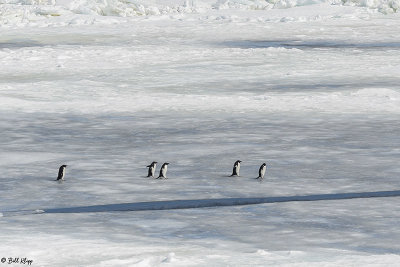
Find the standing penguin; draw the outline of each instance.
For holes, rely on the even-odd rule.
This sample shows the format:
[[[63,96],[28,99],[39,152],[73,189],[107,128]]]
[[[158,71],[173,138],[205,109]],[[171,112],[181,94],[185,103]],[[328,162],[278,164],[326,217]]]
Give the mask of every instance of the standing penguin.
[[[239,176],[240,167],[240,163],[243,161],[238,160],[234,163],[232,175],[230,176]]]
[[[262,180],[264,177],[266,170],[266,163],[264,163],[260,166],[259,171],[259,175],[257,179]]]
[[[167,174],[168,164],[170,163],[164,163],[161,168],[160,171],[159,177],[156,179],[167,179],[166,172]]]
[[[64,180],[65,172],[65,168],[66,170],[67,165],[61,165],[59,169],[58,176],[56,180],[57,181]]]
[[[153,161],[150,165],[146,166],[149,168],[148,171],[148,176],[146,177],[154,177],[155,172],[156,168],[156,166],[157,162]]]

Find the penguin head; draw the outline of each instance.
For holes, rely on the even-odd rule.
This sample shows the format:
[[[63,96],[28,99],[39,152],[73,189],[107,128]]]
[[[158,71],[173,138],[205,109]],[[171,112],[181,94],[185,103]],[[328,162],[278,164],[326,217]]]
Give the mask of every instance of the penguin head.
[[[239,164],[243,161],[240,160],[237,160],[235,163],[235,165]]]
[[[63,167],[64,168],[68,166],[69,165],[62,165],[59,167]]]
[[[166,165],[171,164],[167,162],[165,163],[163,164]]]
[[[151,168],[149,167],[153,167],[158,163],[154,161],[151,163],[152,164],[145,166]]]
[[[266,166],[266,163],[263,163],[262,166]]]

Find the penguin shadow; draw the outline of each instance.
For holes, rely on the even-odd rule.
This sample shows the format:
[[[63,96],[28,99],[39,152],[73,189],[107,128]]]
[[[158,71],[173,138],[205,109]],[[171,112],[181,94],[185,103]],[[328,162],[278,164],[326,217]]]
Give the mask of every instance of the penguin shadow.
[[[140,177],[150,180],[168,180],[168,177],[162,178],[164,177],[159,178],[159,176],[149,176],[145,175]]]
[[[266,180],[264,176],[264,178],[257,177],[247,178],[243,176],[239,175],[240,176],[236,175],[222,175],[219,177],[228,178],[234,178],[232,179],[237,178],[241,179],[245,180],[243,179],[255,180],[257,182],[262,183]]]
[[[61,188],[59,189],[63,188],[69,184],[68,181],[64,180],[57,180],[54,178],[46,178],[45,181],[46,185],[47,183],[50,184],[55,184],[55,188]]]
[[[163,178],[153,177],[141,176],[144,178],[152,181],[167,180],[170,178]]]
[[[168,177],[160,177],[156,175],[154,176],[150,176],[144,175],[140,177],[150,180],[168,180]]]
[[[42,177],[40,178],[42,182],[43,181],[45,183],[53,183],[55,182],[60,183],[62,182],[53,177],[49,178],[51,177],[47,176],[46,177]]]
[[[71,178],[69,175],[67,179],[61,179],[57,180],[57,178],[47,179],[47,181],[55,183],[53,182],[56,182],[58,184],[62,184],[68,182],[67,180],[71,180]]]
[[[231,179],[236,181],[241,180],[255,180],[261,183],[264,180],[257,177],[251,178],[245,176],[239,175],[240,176],[236,175],[222,175],[219,177],[226,178],[231,178]]]
[[[253,178],[253,179],[260,183],[263,183],[264,182],[264,178],[257,177]]]
[[[168,177],[160,177],[156,175],[154,176],[150,176],[144,175],[140,177],[150,180],[154,181],[152,180],[168,180]]]
[[[66,180],[65,179],[61,180],[63,179],[57,179],[57,177],[54,177],[54,176],[50,178],[48,177],[47,176],[46,181],[53,182],[62,183]]]

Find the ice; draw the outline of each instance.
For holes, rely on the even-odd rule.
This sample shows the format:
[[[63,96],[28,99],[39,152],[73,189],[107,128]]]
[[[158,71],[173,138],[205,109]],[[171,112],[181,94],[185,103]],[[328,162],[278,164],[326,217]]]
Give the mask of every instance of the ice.
[[[400,50],[398,1],[174,1],[3,1],[0,5],[0,229],[0,257],[26,257],[38,266],[377,266],[395,266],[399,261],[399,180]],[[170,162],[167,181],[146,178],[148,164],[158,160],[157,174],[163,162]],[[63,163],[68,165],[64,182],[55,182],[58,169]],[[230,177],[234,161],[243,160],[239,177]],[[268,164],[263,182],[257,181],[258,169],[263,162]]]
[[[212,14],[216,10],[232,10],[261,11],[277,9],[291,9],[295,7],[304,7],[309,10],[325,9],[325,11],[312,17],[304,16],[303,12],[295,12],[295,17],[290,10],[285,16],[279,19],[283,22],[319,20],[324,18],[327,9],[320,6],[329,6],[332,11],[340,6],[355,6],[368,8],[367,10],[359,9],[350,16],[363,17],[369,17],[369,14],[377,11],[386,14],[396,13],[400,7],[400,0],[368,0],[364,1],[352,0],[273,0],[250,0],[246,1],[240,0],[195,0],[185,1],[181,0],[159,1],[151,1],[133,0],[129,1],[111,0],[0,0],[0,27],[23,27],[28,25],[44,27],[51,26],[78,25],[119,23],[127,20],[121,20],[104,17],[117,17],[121,18],[138,17],[148,17],[171,16],[191,14]],[[348,12],[340,12],[335,14],[329,14],[329,17],[348,16]],[[216,18],[225,19],[230,16],[225,14]],[[253,16],[250,20],[261,19]]]

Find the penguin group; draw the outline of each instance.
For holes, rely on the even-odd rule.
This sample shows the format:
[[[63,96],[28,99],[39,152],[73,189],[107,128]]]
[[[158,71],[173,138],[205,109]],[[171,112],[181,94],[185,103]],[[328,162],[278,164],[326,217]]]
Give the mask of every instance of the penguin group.
[[[159,177],[158,175],[157,179],[167,179],[167,176],[166,176],[169,162],[167,162],[163,164],[160,170]],[[151,177],[154,178],[156,167],[157,162],[153,161],[150,165],[146,166],[148,167],[148,173],[147,177]]]
[[[242,161],[241,160],[237,160],[234,164],[232,173],[231,177],[234,176],[241,176],[239,175],[240,171],[240,165]],[[265,175],[266,169],[266,163],[264,163],[260,166],[259,170],[259,174],[257,178],[256,179],[260,180],[264,180],[263,179]]]
[[[160,169],[159,176],[155,179],[167,179],[167,171],[169,163],[165,162],[161,167]],[[156,166],[158,162],[154,161],[149,165],[145,167],[149,168],[148,169],[148,173],[147,177],[150,177],[155,178]],[[237,160],[234,164],[232,173],[231,177],[234,176],[240,176],[240,166],[242,161],[241,160]],[[65,170],[68,165],[61,165],[59,168],[58,176],[56,180],[57,181],[64,181],[65,171]],[[262,180],[263,180],[267,168],[266,163],[263,163],[260,167],[258,177],[255,179]]]

